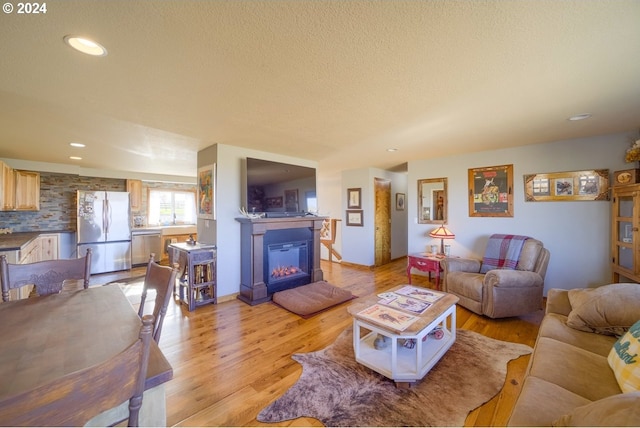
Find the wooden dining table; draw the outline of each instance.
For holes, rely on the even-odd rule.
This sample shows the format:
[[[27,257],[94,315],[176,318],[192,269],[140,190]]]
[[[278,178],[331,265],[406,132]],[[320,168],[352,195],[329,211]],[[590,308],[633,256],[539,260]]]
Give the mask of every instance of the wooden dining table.
[[[141,321],[136,312],[118,285],[114,284],[64,293],[0,303],[0,399],[8,398],[54,380],[67,374],[99,364],[121,352],[137,339],[140,331]],[[139,418],[139,426],[166,426],[166,401],[163,384],[173,378],[173,369],[156,343],[152,340],[142,409]],[[90,420],[87,425],[96,426],[110,425],[128,417],[128,401]],[[73,411],[73,409],[61,409],[61,411]]]

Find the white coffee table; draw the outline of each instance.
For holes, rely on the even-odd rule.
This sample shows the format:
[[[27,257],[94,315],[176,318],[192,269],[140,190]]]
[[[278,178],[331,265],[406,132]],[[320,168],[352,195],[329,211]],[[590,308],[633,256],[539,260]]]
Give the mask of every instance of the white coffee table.
[[[348,310],[353,317],[353,344],[356,361],[384,376],[395,381],[397,386],[405,387],[423,378],[448,350],[456,340],[456,304],[459,299],[455,295],[444,293],[445,295],[433,304],[412,324],[403,331],[399,331],[388,326],[375,323],[358,315],[359,312],[377,303],[380,299],[376,294],[351,305]],[[389,338],[387,346],[382,349],[376,349],[374,342],[378,334]],[[408,339],[415,339],[415,346],[409,349],[401,344]],[[441,338],[437,339],[433,333],[439,329]],[[394,291],[402,287],[402,285],[388,291]]]

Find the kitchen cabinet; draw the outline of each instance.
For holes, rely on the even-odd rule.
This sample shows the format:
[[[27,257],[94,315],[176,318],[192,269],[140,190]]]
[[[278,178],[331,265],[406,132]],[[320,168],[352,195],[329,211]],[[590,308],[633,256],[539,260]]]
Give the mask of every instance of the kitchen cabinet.
[[[40,195],[40,173],[31,171],[15,170],[15,210],[38,211],[39,209]]]
[[[41,253],[40,258],[41,261],[48,260],[55,260],[59,259],[59,234],[43,234],[39,236],[40,244],[40,249]]]
[[[19,263],[22,264],[32,263],[36,262],[41,261],[41,242],[39,236],[28,243],[22,248],[20,249],[19,258]]]
[[[13,210],[15,206],[15,186],[14,169],[5,163],[0,161],[0,210],[5,211]]]
[[[18,251],[18,263],[23,264],[34,263],[42,260],[41,257],[41,241],[39,236],[29,242]],[[28,298],[33,288],[33,285],[26,285],[26,286],[10,290],[10,301]]]
[[[138,212],[141,210],[142,200],[142,181],[138,180],[126,179],[126,191],[129,192],[130,200],[130,206],[132,212]]]

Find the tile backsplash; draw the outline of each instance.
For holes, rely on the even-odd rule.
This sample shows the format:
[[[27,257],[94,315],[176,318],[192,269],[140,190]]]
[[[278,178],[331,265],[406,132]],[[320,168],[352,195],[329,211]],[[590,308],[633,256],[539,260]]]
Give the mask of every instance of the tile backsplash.
[[[76,230],[76,190],[93,190],[126,191],[125,179],[86,177],[68,174],[40,172],[40,211],[0,211],[0,228],[10,228],[14,232],[51,231]]]
[[[76,196],[77,190],[126,191],[126,179],[120,179],[93,177],[86,177],[68,174],[40,172],[40,211],[0,211],[0,229],[10,229],[14,232],[53,231],[76,231],[76,212],[77,207]],[[155,182],[143,181],[141,211],[132,213],[133,226],[137,225],[146,226],[147,196],[148,188],[178,188],[182,190],[196,190],[196,185],[177,183]]]

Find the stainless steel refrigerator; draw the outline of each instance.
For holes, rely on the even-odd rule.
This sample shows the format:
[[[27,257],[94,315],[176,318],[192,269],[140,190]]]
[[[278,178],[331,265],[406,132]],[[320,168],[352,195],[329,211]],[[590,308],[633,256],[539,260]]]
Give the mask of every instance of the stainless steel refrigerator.
[[[77,255],[85,255],[87,247],[92,249],[92,256],[91,273],[93,274],[131,269],[131,217],[129,192],[93,191],[77,191]]]

